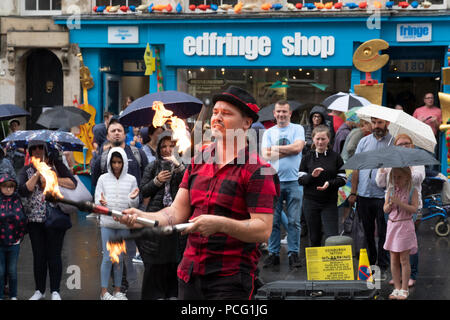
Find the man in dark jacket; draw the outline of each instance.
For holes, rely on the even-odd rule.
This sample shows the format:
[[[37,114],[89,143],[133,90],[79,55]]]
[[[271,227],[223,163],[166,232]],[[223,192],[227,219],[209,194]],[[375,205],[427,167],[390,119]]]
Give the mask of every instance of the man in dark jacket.
[[[187,237],[176,233],[169,235],[163,235],[151,234],[135,240],[144,263],[144,274],[142,283],[141,298],[143,300],[166,299],[178,296],[177,266],[183,254]],[[175,158],[173,151],[175,144],[171,136],[173,131],[167,130],[159,134],[156,151],[157,158],[145,168],[144,174],[140,186],[141,193],[144,198],[150,198],[149,202],[146,208],[146,212],[156,212],[170,205],[175,197],[177,193],[185,171],[185,166]]]
[[[125,151],[127,155],[129,163],[128,164],[128,173],[136,177],[138,185],[140,184],[141,178],[145,168],[148,164],[148,160],[145,154],[142,150],[135,148],[135,149],[125,144],[125,130],[123,125],[118,120],[114,118],[110,120],[107,130],[107,140],[99,150],[98,155],[91,160],[91,169],[92,187],[94,189],[101,174],[106,173],[106,161],[101,161],[102,159],[106,160],[110,147],[122,147]],[[102,154],[106,152],[106,155]]]

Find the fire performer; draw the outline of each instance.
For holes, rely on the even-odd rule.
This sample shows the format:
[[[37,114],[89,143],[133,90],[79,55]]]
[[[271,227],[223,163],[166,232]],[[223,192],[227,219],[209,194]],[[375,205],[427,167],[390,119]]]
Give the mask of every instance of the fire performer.
[[[246,91],[233,86],[213,98],[214,106],[211,121],[212,132],[216,141],[194,157],[185,173],[177,195],[171,205],[155,213],[145,212],[135,209],[124,210],[121,222],[132,227],[140,227],[136,221],[138,217],[158,220],[161,226],[180,224],[189,220],[192,224],[182,233],[189,234],[185,251],[177,272],[179,280],[178,299],[250,299],[254,293],[254,281],[260,255],[258,243],[268,241],[272,228],[273,211],[279,195],[279,179],[272,167],[259,158],[256,152],[250,154],[248,143],[239,144],[239,138],[244,137],[253,121],[257,121],[259,109],[254,98]]]
[[[47,269],[48,268],[50,279],[50,289],[52,293],[51,300],[61,300],[59,293],[61,277],[62,277],[62,262],[61,255],[64,237],[66,230],[46,227],[45,224],[49,202],[45,199],[44,192],[44,187],[47,182],[37,169],[34,164],[29,164],[20,171],[18,176],[19,194],[28,200],[24,204],[25,211],[28,218],[28,228],[33,254],[33,268],[36,290],[30,300],[39,300],[45,298]],[[31,141],[28,146],[28,151],[31,157],[47,164],[56,172],[58,185],[71,189],[75,189],[77,182],[70,171],[57,156],[49,152],[47,145],[40,142]]]

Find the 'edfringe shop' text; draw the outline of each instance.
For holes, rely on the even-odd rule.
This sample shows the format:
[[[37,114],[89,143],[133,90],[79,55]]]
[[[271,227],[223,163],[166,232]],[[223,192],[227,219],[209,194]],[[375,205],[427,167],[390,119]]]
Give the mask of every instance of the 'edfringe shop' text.
[[[231,33],[226,33],[225,36],[220,36],[215,32],[210,33],[204,33],[198,37],[188,36],[183,39],[183,51],[186,56],[242,56],[249,60],[254,60],[261,56],[267,56],[271,54],[272,48],[271,39],[267,36],[235,36]],[[335,54],[335,40],[333,36],[302,36],[300,32],[296,32],[293,36],[286,36],[282,38],[282,54],[286,56],[319,56],[324,59]]]

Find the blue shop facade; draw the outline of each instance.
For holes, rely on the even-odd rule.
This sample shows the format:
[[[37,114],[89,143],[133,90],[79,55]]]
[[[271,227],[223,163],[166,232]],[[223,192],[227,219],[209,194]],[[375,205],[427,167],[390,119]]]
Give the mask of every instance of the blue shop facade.
[[[78,45],[95,83],[88,93],[89,103],[97,109],[96,123],[101,122],[103,111],[119,112],[126,95],[140,96],[149,92],[156,92],[161,85],[164,90],[181,90],[196,96],[209,105],[214,94],[231,85],[241,86],[254,94],[261,108],[280,99],[296,100],[302,103],[312,105],[337,92],[352,90],[366,75],[355,68],[352,61],[354,51],[365,41],[373,39],[384,39],[390,47],[382,52],[389,54],[389,62],[381,69],[372,73],[372,78],[384,83],[383,105],[393,107],[398,103],[410,114],[423,103],[423,95],[427,92],[435,92],[438,105],[437,92],[447,92],[450,88],[442,85],[442,67],[448,67],[450,36],[450,16],[442,13],[434,15],[421,16],[412,12],[406,14],[382,14],[375,16],[364,14],[342,15],[305,15],[301,16],[260,14],[228,16],[217,14],[184,15],[156,14],[142,18],[135,16],[128,18],[104,18],[93,15],[81,16],[79,28],[70,30],[70,42]],[[156,61],[155,71],[150,76],[145,76],[144,54],[148,44]],[[55,24],[66,24],[66,17],[55,17]]]

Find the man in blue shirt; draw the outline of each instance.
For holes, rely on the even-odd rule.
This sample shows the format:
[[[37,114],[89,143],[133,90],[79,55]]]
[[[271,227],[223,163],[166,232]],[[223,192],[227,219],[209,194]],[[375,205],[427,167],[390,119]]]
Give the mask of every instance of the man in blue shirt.
[[[280,236],[281,214],[283,210],[283,201],[286,201],[288,224],[287,236],[289,264],[290,268],[300,267],[300,261],[298,256],[300,245],[300,225],[301,205],[303,194],[303,190],[298,181],[298,172],[302,156],[302,150],[305,145],[305,136],[303,127],[301,125],[290,123],[292,112],[287,101],[282,100],[277,102],[274,109],[274,116],[278,124],[265,131],[262,140],[262,156],[267,159],[277,172],[280,180],[280,195],[273,218],[273,226],[268,245],[269,256],[265,261],[264,266],[272,266],[280,264],[279,254],[280,250]]]
[[[375,180],[378,169],[367,169],[365,170],[357,170],[353,171],[352,180],[351,193],[348,199],[350,206],[354,206],[355,201],[357,206],[357,212],[361,218],[367,242],[369,261],[371,265],[378,264],[383,274],[389,266],[389,253],[383,247],[385,241],[387,224],[384,215],[383,206],[384,204],[385,190],[378,187]],[[361,139],[354,154],[362,152],[380,149],[386,147],[391,144],[392,137],[388,131],[389,122],[376,118],[371,118],[372,130],[373,133]],[[375,223],[376,223],[378,234],[378,251],[375,242]]]

